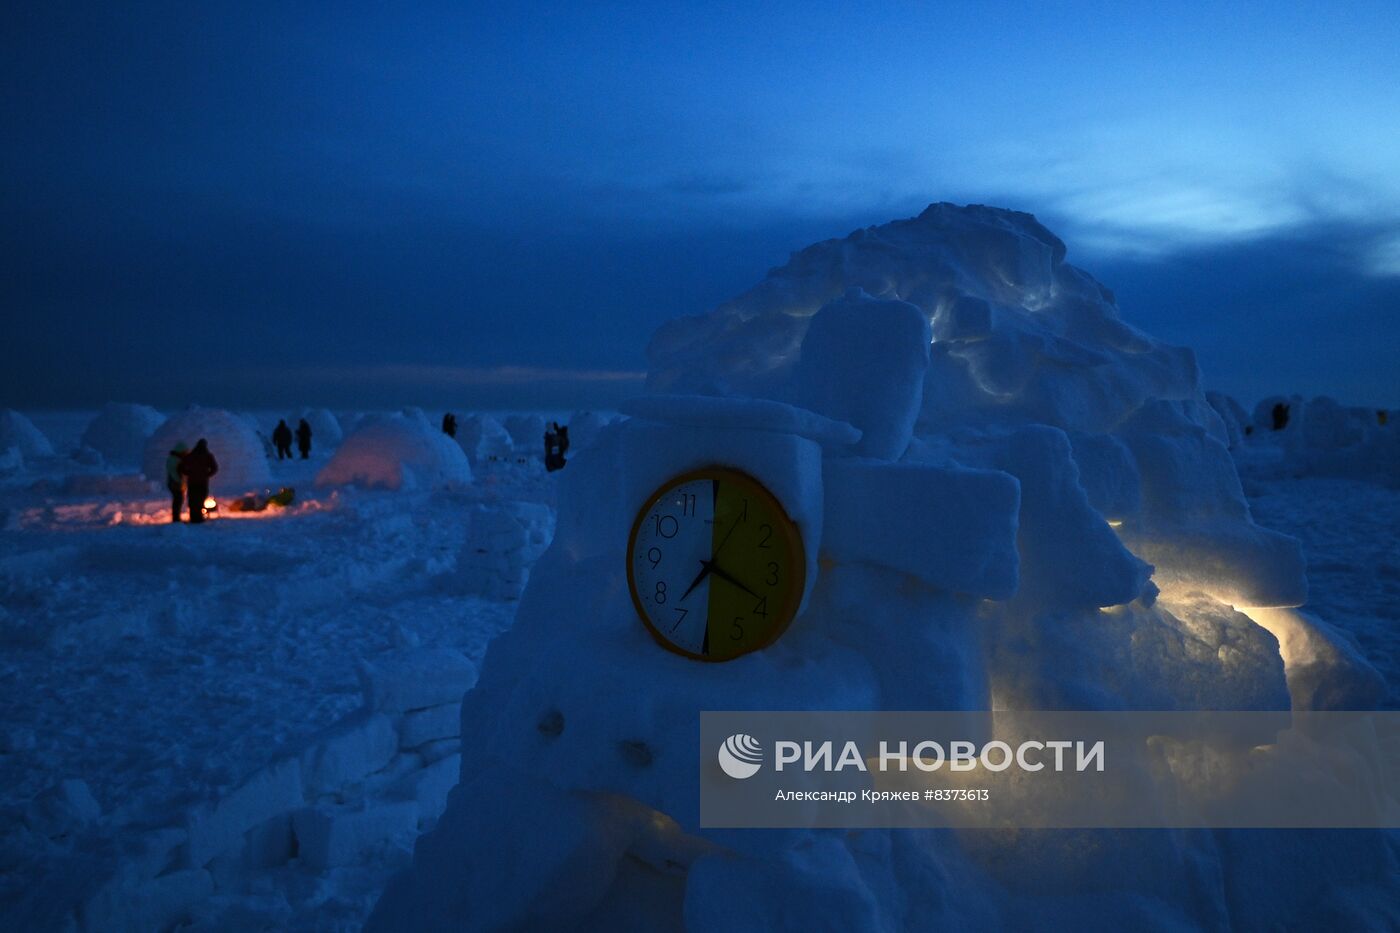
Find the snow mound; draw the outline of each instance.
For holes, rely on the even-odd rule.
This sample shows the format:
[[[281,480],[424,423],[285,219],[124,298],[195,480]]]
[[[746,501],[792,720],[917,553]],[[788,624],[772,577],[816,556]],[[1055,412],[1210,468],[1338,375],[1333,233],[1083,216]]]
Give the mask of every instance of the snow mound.
[[[567,425],[570,437],[571,452],[578,452],[593,446],[602,430],[612,419],[599,413],[588,411],[578,411],[573,413]]]
[[[164,484],[166,477],[166,459],[176,443],[183,443],[192,448],[200,438],[207,440],[209,449],[219,464],[219,471],[212,479],[210,487],[214,497],[232,496],[263,488],[271,484],[271,475],[263,442],[244,418],[226,410],[193,407],[173,415],[161,424],[146,442],[141,461],[143,474],[151,481]]]
[[[450,438],[424,420],[400,415],[367,418],[344,442],[336,453],[316,477],[317,486],[355,485],[367,488],[392,490],[429,488],[449,488],[469,485],[472,480],[471,466],[462,449]]]
[[[166,420],[164,415],[149,406],[127,403],[108,403],[89,423],[81,438],[81,445],[98,453],[106,463],[116,465],[135,465],[141,463],[147,441]]]
[[[484,414],[473,414],[461,419],[457,429],[456,440],[474,466],[493,459],[504,460],[511,458],[513,453],[513,443],[511,435],[496,419]]]
[[[339,446],[345,436],[340,422],[333,413],[326,409],[305,409],[298,417],[307,421],[312,430],[312,438],[313,450],[328,450]],[[290,426],[295,430],[296,422],[289,422]]]
[[[1252,420],[1238,401],[1232,397],[1220,392],[1207,391],[1206,400],[1220,417],[1227,433],[1229,448],[1234,449],[1240,446],[1252,428]]]
[[[479,684],[463,699],[461,783],[437,829],[419,840],[413,868],[387,888],[367,929],[603,927],[607,909],[644,893],[659,917],[742,929],[712,892],[734,890],[759,924],[780,916],[867,930],[964,925],[970,908],[979,928],[1020,927],[1045,904],[1022,881],[1058,875],[1055,927],[1141,926],[1151,900],[1164,927],[1241,926],[1259,907],[1231,885],[1291,861],[1328,865],[1295,849],[1264,847],[1226,863],[1212,834],[1058,835],[1096,853],[1066,868],[1054,842],[987,838],[981,866],[944,833],[727,832],[700,827],[694,723],[701,709],[1149,710],[1333,708],[1373,692],[1351,650],[1300,613],[1281,623],[1261,607],[1297,607],[1307,596],[1299,542],[1254,524],[1229,450],[1229,425],[1204,394],[1192,352],[1157,341],[1122,321],[1110,290],[1065,261],[1065,245],[1027,213],[938,203],[919,215],[806,248],[748,292],[708,314],[666,323],[650,342],[649,397],[620,406],[630,418],[608,427],[560,473],[557,533],[531,574],[514,626],[493,644]],[[761,480],[800,530],[807,568],[797,618],[772,645],[722,664],[697,663],[660,648],[638,619],[627,582],[625,544],[638,510],[665,480],[718,462]],[[1125,901],[1105,901],[1099,875],[1112,869]],[[537,445],[542,424],[506,424],[518,440]],[[989,860],[1001,866],[996,880],[980,872]],[[640,904],[626,919],[648,926]]]
[[[531,568],[548,547],[554,535],[555,517],[553,510],[541,503],[515,501],[473,507],[466,541],[458,557],[458,575],[465,591],[492,599],[518,599],[524,591]]]
[[[20,413],[11,409],[2,409],[0,413],[0,451],[10,448],[17,448],[25,459],[32,459],[54,456],[54,450],[49,440],[29,419]]]

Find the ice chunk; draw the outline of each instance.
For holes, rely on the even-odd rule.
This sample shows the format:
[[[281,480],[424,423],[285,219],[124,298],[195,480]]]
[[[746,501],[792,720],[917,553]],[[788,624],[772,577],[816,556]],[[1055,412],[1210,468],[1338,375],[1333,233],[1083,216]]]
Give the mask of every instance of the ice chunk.
[[[413,710],[459,702],[466,691],[477,681],[477,667],[459,651],[444,647],[421,647],[392,652],[370,661],[361,661],[358,668],[366,709],[388,712]]]
[[[1385,681],[1347,635],[1308,613],[1285,608],[1249,608],[1240,610],[1276,637],[1286,671],[1288,688],[1294,710],[1365,710],[1378,708],[1385,694]]]
[[[258,771],[237,788],[213,805],[190,812],[186,821],[189,866],[196,868],[205,866],[210,859],[240,842],[248,830],[272,818],[301,806],[304,799],[300,765],[297,759],[291,758],[276,762]]]
[[[824,467],[825,509],[823,534],[824,552],[833,559],[880,565],[908,573],[937,588],[995,599],[1006,599],[1015,592],[1018,580],[1017,530],[1020,493],[1018,481],[1004,472],[915,464],[893,464],[856,460],[828,460]]]
[[[553,510],[541,503],[514,501],[473,506],[471,511],[467,537],[457,559],[458,581],[465,592],[493,599],[518,599],[525,588],[530,570],[549,545],[554,535],[555,517]]]
[[[345,440],[336,453],[316,477],[317,486],[357,485],[368,488],[393,490],[427,488],[448,488],[468,486],[472,479],[471,465],[460,446],[436,428],[421,421],[400,416],[370,418]]]
[[[870,458],[896,460],[905,452],[920,408],[929,355],[931,336],[928,320],[920,309],[904,301],[874,299],[856,287],[822,307],[813,317],[802,342],[801,355],[793,375],[793,399],[798,405],[853,425],[863,433],[855,452]]]
[[[424,767],[410,772],[391,785],[388,792],[391,796],[416,802],[418,819],[422,823],[434,823],[445,809],[449,792],[457,783],[461,766],[461,754],[452,754]]]
[[[79,779],[66,779],[33,798],[25,810],[24,819],[27,826],[36,833],[52,838],[70,835],[97,820],[101,815],[101,808],[93,796],[86,782]]]

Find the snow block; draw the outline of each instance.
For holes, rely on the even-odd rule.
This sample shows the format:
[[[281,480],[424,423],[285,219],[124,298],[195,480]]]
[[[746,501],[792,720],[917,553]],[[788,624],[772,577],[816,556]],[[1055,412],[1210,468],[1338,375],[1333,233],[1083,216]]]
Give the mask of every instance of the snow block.
[[[109,886],[85,905],[82,914],[83,929],[92,933],[146,933],[153,930],[167,930],[188,919],[192,908],[214,894],[214,883],[209,872],[199,869],[188,869],[167,874],[133,887]]]
[[[365,705],[371,711],[400,712],[459,702],[464,693],[476,683],[477,667],[458,650],[442,647],[419,647],[386,654],[372,661],[361,661],[358,668]]]
[[[418,820],[418,804],[412,801],[371,803],[366,809],[356,810],[324,806],[301,809],[292,817],[300,860],[313,870],[321,871],[334,866],[349,864],[367,849],[396,837],[416,835]]]
[[[416,801],[419,821],[423,823],[435,822],[446,809],[448,794],[458,782],[461,765],[461,754],[453,754],[404,776],[389,788],[388,794],[392,798]]]
[[[994,599],[1007,599],[1016,591],[1018,580],[1017,536],[1021,489],[1015,478],[1004,472],[917,464],[893,464],[861,460],[828,460],[824,465],[824,554],[835,560],[877,564],[913,575],[936,588]]]
[[[186,819],[188,862],[190,867],[201,868],[217,855],[240,842],[248,830],[278,815],[303,806],[304,800],[300,762],[294,758],[276,762],[257,772],[240,786],[215,804],[192,813]]]
[[[510,459],[513,454],[514,443],[510,434],[501,424],[489,415],[473,414],[462,419],[457,428],[456,441],[467,455],[473,466],[493,459],[500,460]]]
[[[457,558],[459,581],[464,591],[496,600],[517,600],[525,589],[530,570],[552,541],[555,528],[555,513],[546,505],[536,502],[514,501],[473,506],[471,510],[467,538]]]
[[[301,769],[305,791],[309,795],[333,792],[384,767],[398,750],[398,739],[391,719],[381,713],[362,710],[339,721],[311,740],[311,744],[301,755]]]
[[[922,310],[904,301],[875,299],[859,288],[852,288],[842,297],[823,306],[813,317],[802,342],[801,353],[793,374],[793,400],[802,407],[851,424],[863,433],[855,451],[863,457],[897,460],[907,448],[921,404],[932,339],[929,323]]]
[[[767,399],[753,398],[731,398],[695,395],[648,395],[625,400],[619,407],[623,414],[656,423],[698,428],[717,428],[760,431],[794,435],[811,440],[827,448],[845,449],[862,439],[859,429],[844,421],[831,418],[805,408]]]
[[[610,553],[626,542],[635,513],[662,483],[681,473],[716,464],[717,456],[728,466],[749,474],[769,489],[800,529],[806,554],[807,571],[803,602],[804,607],[817,578],[817,556],[821,547],[823,510],[821,446],[795,434],[713,427],[684,427],[633,419],[620,426],[620,462],[622,469],[620,494],[605,525],[581,530]],[[712,400],[724,406],[737,400]],[[625,569],[619,560],[618,571]]]
[[[398,729],[399,739],[398,745],[402,749],[411,749],[433,740],[458,737],[460,730],[460,703],[449,703],[425,709],[406,712],[400,720]]]

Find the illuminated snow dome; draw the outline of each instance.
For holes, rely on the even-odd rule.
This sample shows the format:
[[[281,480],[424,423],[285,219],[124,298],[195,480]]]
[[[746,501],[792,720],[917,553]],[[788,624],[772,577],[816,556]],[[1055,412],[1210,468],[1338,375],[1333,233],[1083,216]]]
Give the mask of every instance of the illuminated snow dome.
[[[469,485],[472,480],[471,466],[465,454],[455,441],[427,422],[413,415],[367,416],[352,434],[347,437],[335,454],[316,477],[316,486],[356,485],[364,488],[390,490],[452,488]]]
[[[45,435],[24,415],[11,409],[2,409],[0,413],[0,453],[14,447],[24,459],[50,457],[54,455],[53,447]]]
[[[463,699],[461,781],[436,829],[419,839],[413,867],[387,887],[368,929],[534,928],[863,929],[1303,928],[1327,923],[1332,879],[1347,878],[1349,903],[1382,907],[1393,891],[1394,858],[1376,833],[1319,851],[1315,835],[1269,836],[1266,845],[1205,833],[996,833],[965,840],[950,832],[722,831],[699,826],[700,710],[1268,710],[1374,707],[1382,681],[1344,636],[1297,608],[1308,594],[1299,542],[1255,525],[1227,447],[1227,427],[1205,396],[1192,351],[1158,341],[1122,320],[1111,290],[1066,261],[1066,246],[1029,214],[987,207],[935,204],[919,215],[806,247],[755,287],[709,313],[668,322],[651,339],[648,395],[620,406],[627,419],[609,426],[560,473],[556,536],[531,573],[514,625],[493,643],[479,682]],[[665,648],[655,619],[639,620],[643,599],[690,619],[662,599],[687,588],[696,561],[682,553],[681,575],[634,593],[636,567],[658,567],[677,511],[718,524],[723,502],[707,480],[667,500],[651,494],[717,464],[760,483],[801,538],[804,568],[790,546],[793,618],[776,636],[721,664],[698,661],[714,638],[744,636],[732,613],[712,612],[690,655]],[[783,569],[763,552],[744,587]],[[657,548],[633,548],[633,538],[650,526]],[[671,526],[646,511],[664,500]]]
[[[86,427],[80,442],[82,447],[97,452],[108,465],[139,465],[148,440],[167,419],[160,412],[146,405],[113,402],[105,405]]]
[[[219,471],[210,482],[211,494],[217,498],[239,495],[266,487],[272,480],[262,441],[242,417],[226,410],[194,406],[171,416],[161,424],[146,442],[141,460],[143,474],[151,481],[164,484],[166,477],[166,460],[171,450],[180,442],[192,449],[202,437],[218,463]]]

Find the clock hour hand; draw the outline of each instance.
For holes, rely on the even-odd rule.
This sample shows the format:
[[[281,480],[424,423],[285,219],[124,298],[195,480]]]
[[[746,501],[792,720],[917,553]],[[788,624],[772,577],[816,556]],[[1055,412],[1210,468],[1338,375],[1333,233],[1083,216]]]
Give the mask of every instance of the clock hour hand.
[[[709,561],[701,560],[702,568],[679,599],[683,601],[703,580],[713,569],[712,565]]]
[[[751,589],[735,577],[717,565],[711,562],[708,569],[717,576],[757,599],[761,597]]]

